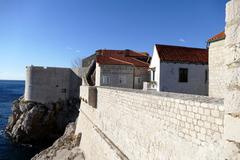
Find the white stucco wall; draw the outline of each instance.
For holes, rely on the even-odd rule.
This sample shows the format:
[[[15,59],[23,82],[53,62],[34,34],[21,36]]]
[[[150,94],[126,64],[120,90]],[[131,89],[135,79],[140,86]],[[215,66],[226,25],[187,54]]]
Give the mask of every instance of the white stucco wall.
[[[96,63],[96,71],[94,72],[96,72],[95,76],[96,74],[95,81],[95,86],[100,86],[101,84],[101,68],[99,64],[100,63]]]
[[[226,73],[226,65],[224,65],[228,55],[226,53],[224,43],[225,45],[225,40],[222,40],[218,41],[210,43],[209,50],[209,96],[214,97],[223,98],[226,91],[226,81],[223,77]]]
[[[208,69],[208,65],[196,64],[173,63],[165,63],[161,62],[160,67],[160,90],[166,92],[186,93],[188,94],[207,95],[208,93],[208,82],[205,81],[205,73]],[[188,82],[179,82],[179,68],[187,68],[188,70]]]
[[[153,80],[153,73],[151,70],[151,81],[155,81],[156,83],[156,87],[157,91],[160,91],[160,85],[159,87],[160,81],[160,59],[155,45],[154,48],[154,49],[152,58],[150,66],[150,68],[155,68],[155,80]]]
[[[205,71],[208,70],[208,65],[198,64],[176,63],[169,63],[161,62],[155,45],[154,47],[153,56],[151,61],[150,68],[155,68],[155,75],[156,89],[158,91],[163,91],[181,93],[195,94],[202,95],[208,95],[208,82],[209,81],[205,82]],[[187,83],[183,83],[179,82],[179,68],[188,68],[188,81]],[[153,81],[153,73],[151,70],[151,81]]]

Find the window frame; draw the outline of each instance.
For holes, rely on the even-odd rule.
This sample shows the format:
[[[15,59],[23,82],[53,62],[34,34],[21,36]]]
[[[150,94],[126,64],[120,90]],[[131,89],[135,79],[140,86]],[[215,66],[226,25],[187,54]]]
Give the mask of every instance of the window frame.
[[[111,82],[110,77],[111,76],[103,76],[102,79],[102,83],[106,85],[106,84],[110,84],[110,80]]]
[[[127,77],[124,75],[120,75],[119,78],[119,83],[122,84],[127,84]]]
[[[188,68],[179,68],[179,77],[178,82],[183,83],[188,83]]]

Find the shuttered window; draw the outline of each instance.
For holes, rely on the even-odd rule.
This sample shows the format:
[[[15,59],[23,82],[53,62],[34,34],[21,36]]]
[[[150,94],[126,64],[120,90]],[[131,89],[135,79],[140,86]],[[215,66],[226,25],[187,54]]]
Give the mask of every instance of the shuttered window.
[[[179,68],[179,82],[186,82],[184,83],[188,82],[188,69],[186,68]]]

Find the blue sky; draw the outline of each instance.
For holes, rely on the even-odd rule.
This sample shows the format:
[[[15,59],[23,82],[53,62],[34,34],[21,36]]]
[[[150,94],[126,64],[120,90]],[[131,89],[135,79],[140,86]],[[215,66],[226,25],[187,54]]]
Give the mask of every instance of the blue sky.
[[[224,30],[225,8],[226,0],[20,0],[0,0],[0,79],[25,79],[25,66],[32,65],[70,67],[73,60],[78,57],[82,58],[94,52],[95,50],[104,48],[111,49],[131,49],[139,51],[146,51],[152,54],[153,45],[157,43],[161,44],[178,45],[197,47],[205,47],[207,39],[213,35]]]

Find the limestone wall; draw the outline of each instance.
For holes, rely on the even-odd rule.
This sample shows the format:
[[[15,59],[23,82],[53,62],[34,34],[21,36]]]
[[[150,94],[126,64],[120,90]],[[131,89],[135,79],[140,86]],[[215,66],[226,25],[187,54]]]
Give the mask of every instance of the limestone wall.
[[[55,102],[60,99],[62,100],[66,100],[66,99],[75,97],[78,98],[79,94],[79,87],[81,83],[81,81],[79,77],[69,68],[60,68],[46,67],[48,68],[41,67],[31,66],[26,68],[26,75],[25,88],[24,99],[27,101],[33,101],[43,103]]]
[[[224,122],[225,128],[224,132],[225,144],[225,155],[224,160],[240,160],[240,133],[239,135],[240,129],[240,90],[240,0],[231,0],[227,3],[226,10],[226,21],[225,32],[226,34],[225,45],[227,57],[225,65],[227,66],[227,71],[228,75],[225,75],[227,91],[224,97],[225,111],[225,117]]]
[[[225,47],[225,40],[222,40],[218,41],[210,43],[209,50],[209,96],[214,97],[223,98],[225,93],[226,93],[226,79],[223,77],[226,76],[226,68],[225,61],[227,58],[228,54],[226,54]]]
[[[201,96],[188,95],[184,94],[164,93],[155,93],[126,89],[101,87],[97,87],[97,107],[95,108],[84,102],[81,103],[81,107],[77,125],[76,133],[82,132],[82,139],[79,147],[83,149],[86,159],[95,160],[133,159],[154,160],[169,159],[173,160],[212,159],[221,159],[222,155],[222,151],[223,121],[224,111],[223,104],[223,100]],[[86,88],[87,86],[80,86]]]
[[[142,89],[143,87],[143,83],[144,81],[148,81],[150,76],[149,77],[148,68],[143,68],[139,67],[139,68],[131,66],[132,65],[99,65],[97,62],[96,69],[96,86],[108,86],[125,88],[129,88]],[[106,82],[108,78],[108,83],[106,83]]]
[[[169,63],[161,62],[160,67],[160,91],[168,92],[183,93],[191,94],[204,95],[208,95],[208,77],[206,77],[206,72],[208,72],[208,65],[206,64],[197,64],[177,63]],[[184,68],[188,69],[188,82],[179,82],[179,70],[180,68]]]

